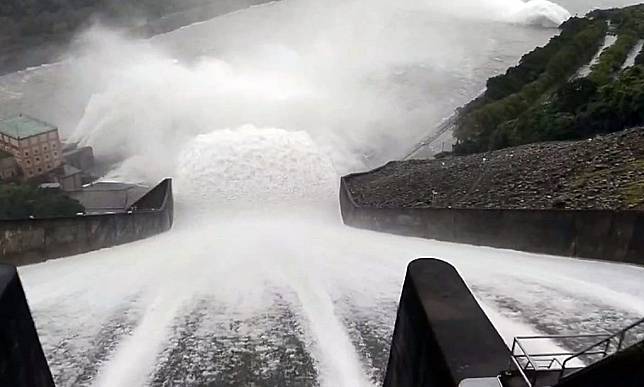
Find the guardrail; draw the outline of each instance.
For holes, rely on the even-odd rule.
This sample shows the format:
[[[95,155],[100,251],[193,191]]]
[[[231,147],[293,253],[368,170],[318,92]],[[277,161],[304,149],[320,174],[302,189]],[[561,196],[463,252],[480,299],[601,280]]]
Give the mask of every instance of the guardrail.
[[[640,328],[644,328],[644,318],[614,333],[598,334],[554,335],[520,336],[514,338],[511,350],[510,364],[508,368],[510,373],[515,367],[527,387],[531,387],[544,384],[540,376],[544,376],[552,380],[552,374],[547,372],[553,371],[557,373],[554,380],[557,384],[567,377],[573,375],[585,367],[597,363],[610,356],[618,353],[636,343],[644,340],[644,329],[631,341],[627,340],[627,335]],[[566,342],[574,339],[591,339],[598,340],[578,351],[534,352],[528,348],[531,343],[545,340],[557,342]],[[570,364],[578,360],[579,364]]]
[[[527,348],[527,343],[536,341],[547,340],[586,339],[591,338],[595,339],[611,337],[609,334],[580,334],[578,335],[552,335],[530,336],[519,336],[514,338],[511,350],[510,369],[515,366],[528,387],[533,387],[537,382],[539,376],[538,371],[545,370],[549,371],[555,369],[563,370],[565,360],[576,353],[571,351],[547,352],[530,352]],[[589,352],[588,355],[602,355],[602,358],[607,355],[607,348],[603,351]],[[533,371],[532,375],[528,376],[529,371]]]

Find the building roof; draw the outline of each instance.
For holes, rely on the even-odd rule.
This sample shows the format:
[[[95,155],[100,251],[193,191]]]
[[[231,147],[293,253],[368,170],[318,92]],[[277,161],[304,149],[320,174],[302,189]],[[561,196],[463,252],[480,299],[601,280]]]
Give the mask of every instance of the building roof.
[[[79,201],[85,208],[86,214],[97,214],[109,212],[114,213],[121,213],[126,212],[128,208],[146,194],[150,188],[133,184],[110,182],[98,182],[84,187],[79,191],[74,191],[68,192],[69,196]]]
[[[21,114],[17,116],[11,117],[0,121],[0,133],[4,134],[13,138],[20,139],[26,138],[56,130],[57,128],[43,121]]]

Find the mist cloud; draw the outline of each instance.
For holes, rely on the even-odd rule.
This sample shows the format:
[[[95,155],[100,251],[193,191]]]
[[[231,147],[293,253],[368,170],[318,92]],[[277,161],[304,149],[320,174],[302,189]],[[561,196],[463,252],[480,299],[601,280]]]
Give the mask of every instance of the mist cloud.
[[[252,136],[260,136],[264,127],[267,135],[277,127],[280,135],[307,136],[323,158],[332,160],[335,174],[343,174],[399,155],[416,138],[438,121],[450,103],[442,94],[451,87],[450,80],[468,76],[478,64],[477,54],[495,43],[463,32],[463,28],[478,28],[477,20],[487,23],[518,23],[554,26],[570,15],[562,8],[547,1],[491,0],[484,2],[470,0],[438,1],[337,1],[288,0],[229,15],[187,29],[148,41],[134,40],[98,26],[82,35],[83,56],[74,65],[80,83],[93,82],[98,90],[90,99],[72,138],[93,147],[98,157],[123,161],[110,176],[147,182],[179,174],[180,155],[191,154],[185,147],[194,144],[195,136],[224,131],[239,133],[238,128],[251,125],[254,129]]]

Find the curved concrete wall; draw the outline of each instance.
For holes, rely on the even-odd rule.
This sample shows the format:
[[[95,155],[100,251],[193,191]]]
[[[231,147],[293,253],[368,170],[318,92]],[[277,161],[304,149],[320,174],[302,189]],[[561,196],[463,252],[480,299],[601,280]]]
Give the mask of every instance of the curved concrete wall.
[[[171,179],[166,179],[133,204],[127,213],[81,216],[65,218],[0,221],[0,263],[7,263],[15,265],[23,265],[41,262],[50,259],[73,255],[126,243],[145,238],[169,230],[173,222],[173,200]]]
[[[462,243],[512,249],[530,252],[644,264],[644,211],[574,210],[527,210],[481,209],[415,208],[380,208],[359,206],[353,199],[342,177],[340,189],[340,202],[343,219],[346,225],[378,231]]]

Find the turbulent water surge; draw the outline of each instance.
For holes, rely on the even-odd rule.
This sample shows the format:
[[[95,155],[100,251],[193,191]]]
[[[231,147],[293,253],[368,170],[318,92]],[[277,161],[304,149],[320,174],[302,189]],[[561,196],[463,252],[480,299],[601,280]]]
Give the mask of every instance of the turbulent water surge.
[[[287,0],[231,14],[145,41],[135,41],[98,27],[86,33],[79,43],[79,56],[57,65],[0,78],[4,109],[26,108],[30,113],[62,121],[61,127],[71,139],[93,146],[98,157],[113,164],[108,178],[152,182],[169,175],[175,178],[177,209],[173,231],[128,245],[20,268],[44,349],[58,385],[138,386],[151,385],[371,386],[382,382],[406,263],[417,257],[441,257],[457,266],[507,341],[517,334],[598,331],[622,325],[644,313],[644,268],[569,259],[387,235],[347,228],[340,221],[337,200],[339,176],[401,155],[432,124],[479,91],[487,78],[554,33],[550,28],[570,15],[562,6],[538,0],[451,1],[329,1]],[[58,99],[49,94],[55,86],[65,86]]]

